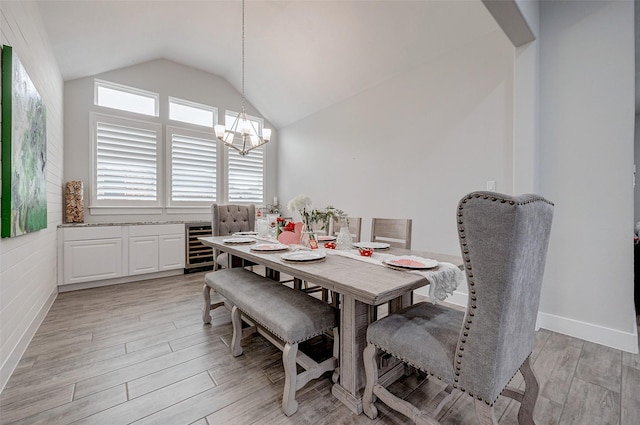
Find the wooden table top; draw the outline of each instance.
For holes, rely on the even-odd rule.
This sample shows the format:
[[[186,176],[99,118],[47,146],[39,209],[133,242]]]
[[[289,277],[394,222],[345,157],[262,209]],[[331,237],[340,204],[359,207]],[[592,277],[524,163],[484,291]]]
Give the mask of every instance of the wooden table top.
[[[401,271],[337,255],[328,254],[325,261],[305,263],[293,263],[280,260],[281,252],[259,252],[251,251],[252,244],[226,244],[222,241],[230,236],[219,237],[202,237],[198,239],[206,245],[213,247],[253,262],[309,282],[339,293],[349,295],[362,302],[372,305],[379,305],[396,298],[410,291],[429,284],[426,278],[418,274]],[[459,265],[463,263],[461,257],[395,248],[391,248],[383,252],[396,255],[415,255],[426,258],[431,258],[441,262],[447,262]]]

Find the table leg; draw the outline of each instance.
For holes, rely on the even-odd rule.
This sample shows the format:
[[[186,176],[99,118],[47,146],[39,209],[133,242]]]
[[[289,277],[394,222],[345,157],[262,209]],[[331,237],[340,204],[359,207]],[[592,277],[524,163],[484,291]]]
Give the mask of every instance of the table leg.
[[[361,391],[364,387],[365,383],[364,367],[362,358],[364,349],[366,345],[366,329],[371,320],[371,315],[369,305],[356,300],[350,296],[342,295],[340,307],[340,357],[339,361],[340,373],[339,382],[333,385],[332,393],[352,411],[357,414],[362,413],[362,398]]]
[[[374,319],[375,307],[361,302],[350,296],[342,295],[340,303],[340,352],[339,365],[340,371],[339,382],[333,385],[332,394],[341,401],[352,411],[357,414],[362,413],[362,391],[365,385],[365,376],[363,360],[363,352],[366,345],[366,333],[367,327]],[[385,386],[393,382],[404,374],[404,365],[398,361],[391,361],[381,371],[380,380]],[[412,294],[408,293],[394,300],[394,310],[411,305],[412,301]]]
[[[280,281],[280,272],[270,268],[265,268],[265,275],[266,277],[276,281]]]
[[[403,295],[392,300],[388,303],[389,309],[388,313],[391,314],[396,312],[405,307],[412,305],[413,301],[413,291],[404,294]]]

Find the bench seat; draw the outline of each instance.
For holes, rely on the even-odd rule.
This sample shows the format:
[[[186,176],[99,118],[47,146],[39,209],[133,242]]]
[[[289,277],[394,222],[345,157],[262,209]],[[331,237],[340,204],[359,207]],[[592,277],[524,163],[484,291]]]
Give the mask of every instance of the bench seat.
[[[241,316],[279,339],[284,345],[270,338],[283,352],[283,361],[285,372],[285,388],[283,398],[283,410],[288,417],[298,409],[294,391],[301,388],[311,379],[315,379],[327,371],[336,369],[337,363],[337,337],[338,311],[330,305],[303,292],[291,288],[242,268],[231,268],[208,273],[205,277],[204,294],[205,301],[203,321],[208,324],[210,320],[209,310],[222,304],[210,304],[210,293],[212,289],[226,299],[232,310],[233,335],[230,349],[234,356],[242,355],[241,340],[246,331],[242,329]],[[332,329],[334,333],[334,356],[321,363],[317,363],[302,353],[298,351],[298,344]],[[296,363],[301,365],[306,371],[297,374]],[[334,374],[334,382],[338,375]]]

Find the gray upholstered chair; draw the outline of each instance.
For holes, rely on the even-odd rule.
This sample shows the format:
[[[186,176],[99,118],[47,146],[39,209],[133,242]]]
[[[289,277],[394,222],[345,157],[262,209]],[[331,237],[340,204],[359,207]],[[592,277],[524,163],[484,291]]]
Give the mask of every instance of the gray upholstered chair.
[[[536,195],[508,196],[490,192],[477,192],[466,196],[460,201],[457,212],[458,232],[467,279],[469,295],[466,312],[428,303],[419,303],[371,324],[367,331],[367,346],[364,353],[366,385],[363,397],[363,409],[370,418],[377,417],[376,398],[420,424],[438,424],[437,418],[456,388],[474,397],[476,416],[481,424],[498,424],[492,407],[500,394],[521,402],[517,421],[521,424],[533,424],[533,412],[538,392],[538,384],[530,363],[543,274],[553,212],[553,204]],[[442,380],[447,386],[438,407],[433,412],[422,412],[407,402],[396,397],[378,383],[377,350],[391,354],[412,366]],[[523,391],[506,386],[519,369],[527,386]]]
[[[254,231],[255,227],[255,205],[247,205],[227,204],[221,205],[213,203],[211,207],[212,233],[213,236],[220,236],[231,235],[237,232],[248,231]],[[214,250],[214,270],[229,266],[229,257],[227,253],[224,253],[219,250]]]

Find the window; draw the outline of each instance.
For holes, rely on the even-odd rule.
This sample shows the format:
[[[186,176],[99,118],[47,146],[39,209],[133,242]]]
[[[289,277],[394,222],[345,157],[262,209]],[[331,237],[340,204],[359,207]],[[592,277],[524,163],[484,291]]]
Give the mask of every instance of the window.
[[[238,114],[228,110],[219,117],[217,107],[167,95],[162,90],[157,93],[94,78],[94,106],[90,112],[90,152],[89,205],[92,214],[101,215],[124,214],[204,214],[213,202],[225,202],[264,205],[266,147],[256,148],[244,157],[232,149],[228,149],[214,136],[214,126],[219,122],[230,128]],[[249,116],[252,136],[263,131],[263,122],[261,118]]]
[[[264,146],[248,152],[249,154],[243,157],[238,152],[233,149],[228,149],[228,201],[230,202],[262,204],[264,199]],[[225,125],[227,129],[230,129],[238,114],[231,111],[226,111],[225,116]],[[260,133],[264,122],[259,118],[247,116],[252,123],[254,128]]]
[[[169,97],[169,119],[186,123],[204,126],[211,128],[217,123],[217,108],[210,106],[184,100],[172,97]]]
[[[151,123],[99,114],[91,113],[92,140],[93,164],[92,204],[99,206],[119,206],[126,205],[149,206],[160,206],[159,185],[159,148],[162,129],[160,124]]]
[[[94,103],[99,106],[107,107],[156,117],[159,115],[159,94],[122,85],[100,80],[95,80],[94,89]]]
[[[171,127],[167,127],[167,139],[171,142],[170,157],[168,162],[170,179],[169,183],[170,191],[170,205],[194,205],[198,206],[209,205],[217,200],[217,141],[212,134]]]
[[[264,194],[264,145],[251,151],[244,157],[234,150],[229,148],[228,173],[228,198],[229,202],[263,204]]]

